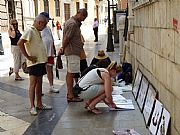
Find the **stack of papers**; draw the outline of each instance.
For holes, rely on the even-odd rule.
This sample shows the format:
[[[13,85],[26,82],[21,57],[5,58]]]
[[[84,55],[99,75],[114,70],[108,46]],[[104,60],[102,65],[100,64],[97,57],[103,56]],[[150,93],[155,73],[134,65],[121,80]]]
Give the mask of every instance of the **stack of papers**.
[[[118,110],[116,111],[121,110],[134,110],[135,109],[131,99],[127,99],[125,98],[121,95],[113,95],[113,100],[117,107],[115,108],[108,108],[111,110],[116,110],[114,111]],[[95,106],[98,107],[110,107],[104,103],[99,103]]]
[[[132,92],[132,85],[126,85],[124,86],[120,86],[122,87],[117,86],[113,86],[113,93],[111,94],[115,95],[119,94],[123,94],[123,92]]]
[[[118,95],[123,94],[123,92],[121,88],[117,86],[113,86],[113,90],[112,95]]]

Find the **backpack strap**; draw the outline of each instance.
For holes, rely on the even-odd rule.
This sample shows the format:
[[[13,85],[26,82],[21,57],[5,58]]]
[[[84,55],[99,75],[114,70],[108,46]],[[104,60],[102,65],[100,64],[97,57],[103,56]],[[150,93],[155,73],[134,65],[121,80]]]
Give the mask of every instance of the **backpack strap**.
[[[100,78],[102,79],[101,72],[105,72],[108,73],[108,72],[103,70],[97,69],[97,73]]]

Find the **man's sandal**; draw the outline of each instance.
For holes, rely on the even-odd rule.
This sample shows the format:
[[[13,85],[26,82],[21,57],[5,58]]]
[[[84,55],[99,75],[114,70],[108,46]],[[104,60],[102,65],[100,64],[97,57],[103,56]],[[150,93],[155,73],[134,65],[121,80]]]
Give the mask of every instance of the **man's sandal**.
[[[102,112],[96,108],[94,107],[95,108],[90,108],[89,106],[87,107],[88,111],[89,111],[95,114],[102,114]]]
[[[83,99],[76,97],[71,97],[73,98],[67,97],[67,102],[82,102],[83,100]]]

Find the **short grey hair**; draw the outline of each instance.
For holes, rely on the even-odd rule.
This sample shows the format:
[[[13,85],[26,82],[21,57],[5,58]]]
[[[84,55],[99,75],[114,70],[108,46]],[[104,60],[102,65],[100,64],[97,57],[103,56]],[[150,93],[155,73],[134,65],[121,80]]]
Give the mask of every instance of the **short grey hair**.
[[[35,21],[39,21],[37,22],[41,21],[44,22],[48,22],[46,17],[43,15],[40,14],[35,17]]]
[[[77,14],[80,13],[82,13],[82,15],[87,17],[88,15],[87,9],[85,8],[81,8],[83,9],[79,9],[77,12]]]

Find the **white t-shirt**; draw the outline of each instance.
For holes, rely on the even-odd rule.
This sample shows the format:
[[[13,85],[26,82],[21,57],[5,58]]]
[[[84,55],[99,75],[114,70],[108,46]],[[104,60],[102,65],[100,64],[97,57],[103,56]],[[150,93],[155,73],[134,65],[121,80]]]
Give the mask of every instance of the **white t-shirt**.
[[[42,39],[45,46],[46,50],[48,56],[54,56],[54,51],[53,47],[54,41],[53,36],[51,30],[47,25],[41,32]]]

